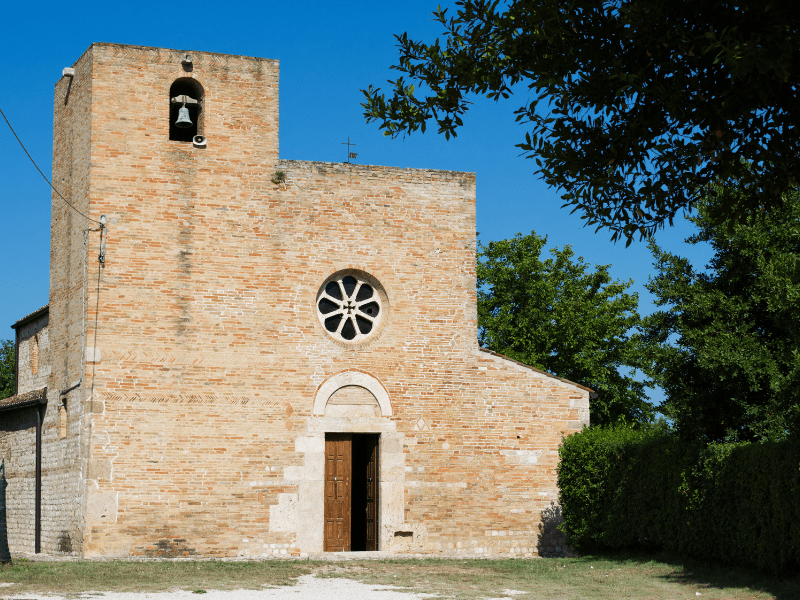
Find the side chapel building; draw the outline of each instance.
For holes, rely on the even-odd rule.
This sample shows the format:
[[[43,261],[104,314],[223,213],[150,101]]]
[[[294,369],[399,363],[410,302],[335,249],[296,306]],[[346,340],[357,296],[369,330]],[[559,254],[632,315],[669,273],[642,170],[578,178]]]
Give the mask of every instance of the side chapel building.
[[[474,556],[535,556],[543,513],[557,500],[556,469],[561,436],[588,424],[589,390],[478,347],[477,338],[475,174],[280,159],[278,149],[278,61],[259,58],[96,43],[56,82],[54,98],[53,183],[89,221],[53,194],[49,305],[16,322],[18,394],[0,402],[0,457],[6,462],[8,535],[11,551],[92,556],[300,556],[317,552],[364,550]]]

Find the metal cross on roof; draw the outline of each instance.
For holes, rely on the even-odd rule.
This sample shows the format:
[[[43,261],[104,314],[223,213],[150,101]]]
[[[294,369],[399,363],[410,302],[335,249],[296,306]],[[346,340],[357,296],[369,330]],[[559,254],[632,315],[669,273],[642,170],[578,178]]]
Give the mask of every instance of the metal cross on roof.
[[[357,155],[358,154],[354,152],[350,152],[350,145],[354,146],[357,145],[353,143],[351,144],[349,140],[349,135],[346,143],[342,143],[342,145],[347,145],[347,154],[348,154],[346,162],[350,163],[350,158],[356,159]]]

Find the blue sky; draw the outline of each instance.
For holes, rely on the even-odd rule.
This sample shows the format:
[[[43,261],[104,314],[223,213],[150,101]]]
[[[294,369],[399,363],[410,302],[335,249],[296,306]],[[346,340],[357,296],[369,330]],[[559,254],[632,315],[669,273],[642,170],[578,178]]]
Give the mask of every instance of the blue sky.
[[[372,84],[386,89],[386,79],[398,77],[389,67],[398,57],[393,34],[407,32],[413,38],[431,40],[442,32],[430,18],[438,0],[393,2],[210,2],[199,0],[172,3],[143,1],[133,3],[97,2],[59,3],[47,2],[8,3],[3,10],[4,25],[0,48],[5,59],[0,80],[0,105],[36,161],[49,178],[52,159],[52,90],[64,67],[72,65],[91,43],[99,41],[276,58],[281,62],[280,103],[280,155],[286,159],[344,161],[347,136],[355,143],[358,163],[475,172],[477,176],[477,228],[484,243],[533,230],[548,237],[550,247],[571,244],[577,254],[594,264],[611,264],[614,278],[634,281],[633,290],[640,293],[640,311],[646,314],[653,310],[651,298],[643,286],[653,273],[652,258],[644,243],[610,243],[610,233],[583,227],[579,216],[561,208],[559,194],[536,179],[533,161],[521,158],[515,145],[523,139],[525,127],[515,123],[512,112],[525,101],[527,93],[498,103],[477,99],[456,139],[446,140],[433,131],[396,140],[385,138],[375,124],[366,125],[362,116],[360,89]],[[0,122],[0,205],[5,225],[5,258],[0,265],[0,339],[12,337],[12,329],[1,329],[48,302],[50,191],[17,144],[4,122]],[[692,231],[691,225],[678,218],[675,226],[661,231],[655,237],[661,246],[690,258],[697,267],[705,264],[711,256],[707,247],[691,247],[682,242]],[[651,398],[657,402],[662,395],[656,390]]]

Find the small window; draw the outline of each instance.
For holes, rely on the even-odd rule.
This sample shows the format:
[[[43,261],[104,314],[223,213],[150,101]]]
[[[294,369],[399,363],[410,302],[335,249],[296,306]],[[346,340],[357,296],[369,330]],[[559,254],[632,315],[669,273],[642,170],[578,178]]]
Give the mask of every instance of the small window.
[[[196,135],[203,135],[203,124],[204,118],[203,109],[204,89],[194,78],[185,77],[175,80],[170,89],[169,130],[169,139],[174,141],[191,142]]]
[[[34,375],[38,374],[39,366],[39,336],[37,333],[34,337],[31,343],[31,373]]]
[[[59,439],[65,439],[67,436],[67,402],[65,398],[59,406]]]

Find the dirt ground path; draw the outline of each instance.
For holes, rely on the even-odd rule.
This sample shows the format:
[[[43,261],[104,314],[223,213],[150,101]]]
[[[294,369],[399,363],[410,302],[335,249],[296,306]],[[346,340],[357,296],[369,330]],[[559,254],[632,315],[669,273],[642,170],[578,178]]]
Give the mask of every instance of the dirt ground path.
[[[54,594],[43,595],[26,593],[22,595],[6,596],[7,600],[58,600],[62,599],[79,600],[422,600],[435,597],[437,594],[424,594],[408,592],[389,586],[366,584],[344,578],[318,578],[313,575],[301,575],[295,586],[285,586],[266,588],[262,590],[236,590],[228,591],[210,590],[200,593],[183,590],[164,592],[87,592],[66,595]]]

